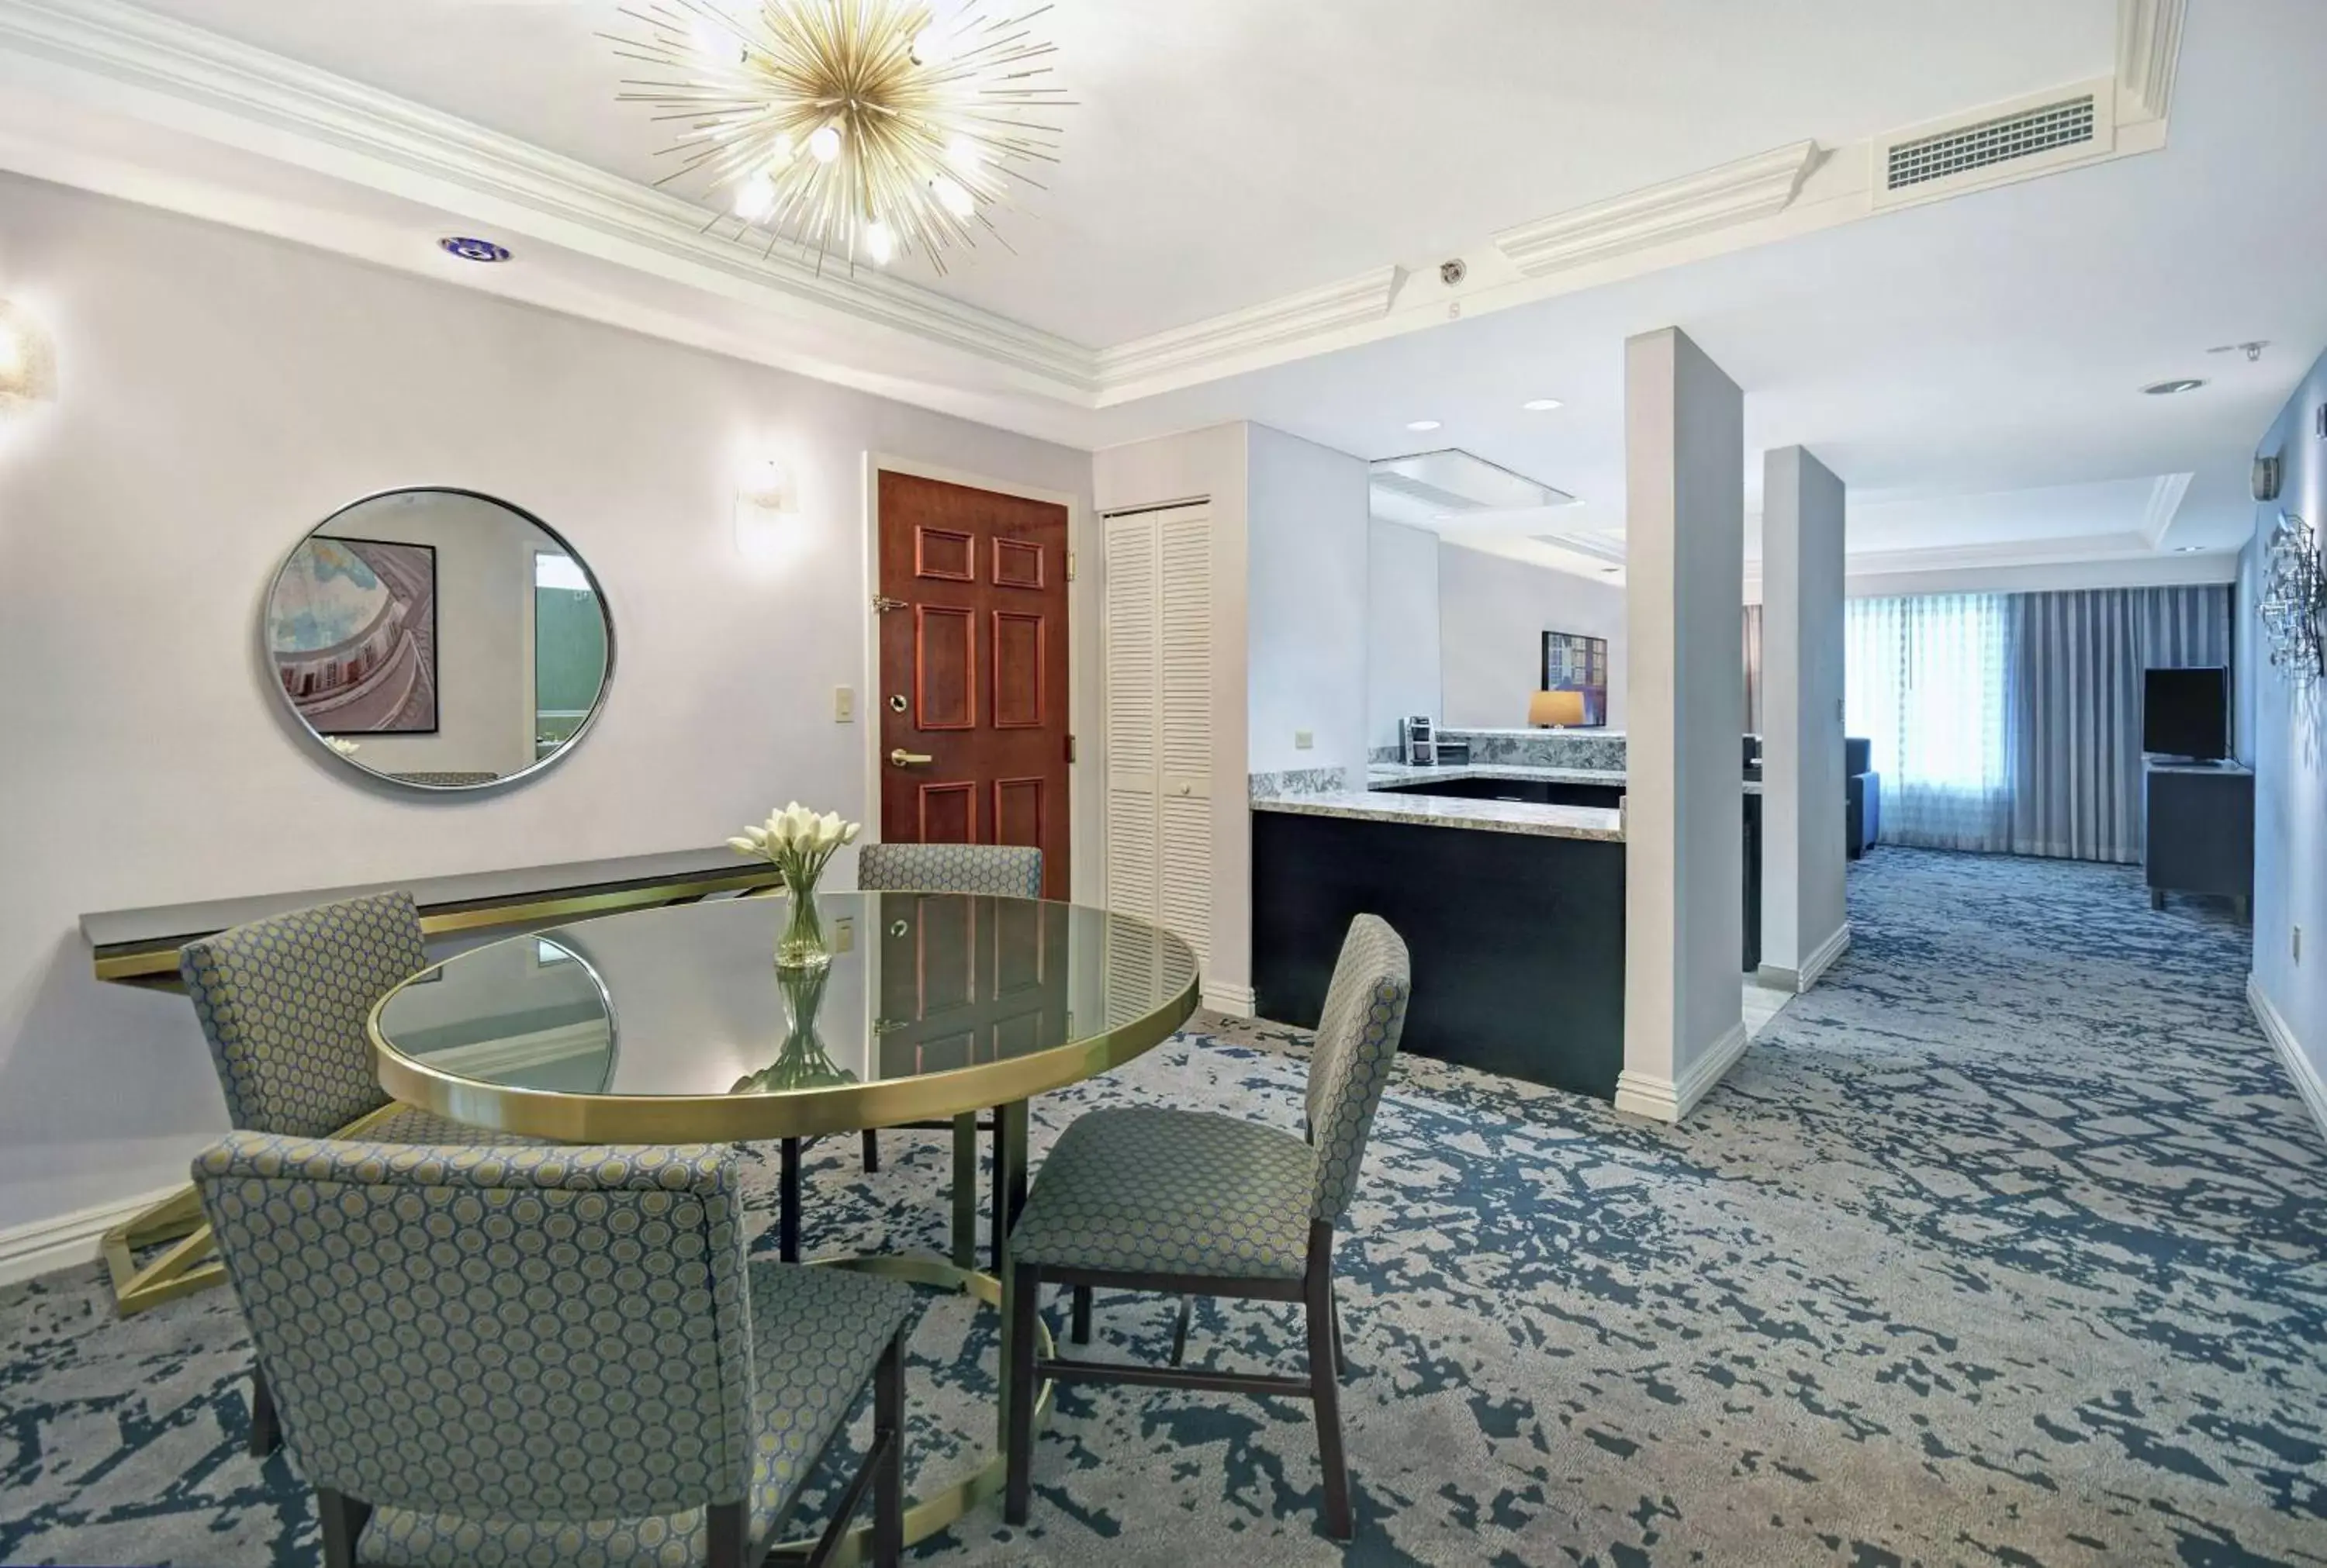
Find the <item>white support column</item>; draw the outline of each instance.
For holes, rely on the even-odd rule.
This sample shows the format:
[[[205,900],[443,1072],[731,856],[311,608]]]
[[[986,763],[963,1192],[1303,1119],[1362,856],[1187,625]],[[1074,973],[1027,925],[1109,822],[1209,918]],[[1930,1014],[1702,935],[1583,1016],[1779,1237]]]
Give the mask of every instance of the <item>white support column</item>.
[[[1747,1037],[1742,1013],[1743,918],[1740,596],[1743,570],[1743,452],[1741,390],[1682,331],[1672,328],[1629,339],[1626,347],[1628,675],[1625,1062],[1614,1098],[1618,1110],[1677,1122],[1743,1051]]]
[[[1762,518],[1763,649],[1763,781],[1762,983],[1799,992],[1808,990],[1849,944],[1845,893],[1844,658],[1845,485],[1802,446],[1765,453]]]

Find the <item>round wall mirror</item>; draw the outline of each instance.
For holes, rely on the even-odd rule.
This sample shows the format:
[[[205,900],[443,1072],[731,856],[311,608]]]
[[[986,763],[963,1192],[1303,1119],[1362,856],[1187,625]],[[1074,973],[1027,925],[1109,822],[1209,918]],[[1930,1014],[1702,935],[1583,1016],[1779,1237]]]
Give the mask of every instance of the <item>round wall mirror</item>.
[[[487,788],[526,776],[553,761],[579,741],[602,706],[613,661],[613,628],[596,579],[560,536],[526,511],[489,496],[453,489],[411,488],[372,496],[338,511],[304,538],[278,571],[267,598],[262,637],[277,688],[304,728],[350,765],[416,789],[453,790]]]

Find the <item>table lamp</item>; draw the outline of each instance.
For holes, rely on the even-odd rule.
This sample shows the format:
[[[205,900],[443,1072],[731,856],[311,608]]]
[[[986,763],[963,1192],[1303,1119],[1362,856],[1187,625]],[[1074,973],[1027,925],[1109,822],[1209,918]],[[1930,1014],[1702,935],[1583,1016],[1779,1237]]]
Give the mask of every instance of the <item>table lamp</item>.
[[[1528,723],[1530,727],[1565,727],[1581,725],[1584,719],[1584,693],[1574,690],[1547,690],[1533,693],[1528,705]]]

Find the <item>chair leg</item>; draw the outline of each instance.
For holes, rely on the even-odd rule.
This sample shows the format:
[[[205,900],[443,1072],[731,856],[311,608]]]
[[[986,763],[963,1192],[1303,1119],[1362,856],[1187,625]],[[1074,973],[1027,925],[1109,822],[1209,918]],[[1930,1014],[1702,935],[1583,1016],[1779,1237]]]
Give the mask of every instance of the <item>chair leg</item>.
[[[1333,1539],[1346,1541],[1352,1537],[1353,1528],[1338,1402],[1339,1380],[1335,1371],[1333,1310],[1330,1274],[1313,1266],[1306,1293],[1308,1355],[1323,1482],[1325,1533]]]
[[[1085,1284],[1071,1286],[1071,1312],[1070,1337],[1073,1343],[1088,1345],[1090,1341],[1093,1288]]]
[[[880,1153],[876,1129],[863,1129],[861,1136],[862,1169],[865,1174],[877,1174],[880,1170]]]
[[[1334,1370],[1337,1377],[1346,1377],[1346,1358],[1342,1321],[1337,1295],[1332,1297],[1332,1321]]]
[[[780,1262],[790,1264],[800,1261],[802,1143],[799,1138],[785,1138],[780,1143],[779,1218],[778,1233]]]
[[[750,1536],[748,1504],[740,1502],[711,1505],[706,1510],[707,1568],[748,1568],[750,1558]]]
[[[1006,1523],[1023,1526],[1027,1520],[1031,1498],[1031,1471],[1035,1392],[1035,1316],[1038,1310],[1039,1277],[1035,1268],[1014,1267],[1009,1278],[1008,1347],[1009,1358],[1005,1451],[1006,1464],[1005,1516]]]
[[[357,1568],[356,1546],[372,1508],[369,1504],[360,1502],[331,1490],[317,1488],[314,1498],[322,1542],[325,1568]]]
[[[1169,1358],[1170,1366],[1178,1367],[1183,1363],[1192,1311],[1192,1297],[1183,1295],[1180,1298],[1174,1322]]]
[[[253,1458],[264,1460],[275,1451],[281,1441],[279,1419],[263,1370],[254,1366],[250,1386],[251,1423],[248,1450]]]
[[[893,1339],[875,1370],[874,1443],[883,1445],[874,1485],[872,1560],[876,1568],[898,1568],[903,1546],[903,1455],[905,1438],[903,1363],[906,1335],[903,1330]]]

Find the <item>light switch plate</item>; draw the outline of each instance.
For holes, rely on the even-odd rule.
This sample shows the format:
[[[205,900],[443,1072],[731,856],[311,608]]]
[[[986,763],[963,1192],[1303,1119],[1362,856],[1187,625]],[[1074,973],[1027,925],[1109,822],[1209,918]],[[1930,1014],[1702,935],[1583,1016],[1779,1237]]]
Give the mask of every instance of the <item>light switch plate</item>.
[[[832,947],[835,954],[852,952],[854,946],[854,917],[842,917],[834,921],[832,930]]]
[[[834,688],[834,719],[836,723],[853,723],[855,714],[855,695],[852,686],[841,686]]]
[[[1313,731],[1301,730],[1294,733],[1294,745],[1297,750],[1309,750],[1313,748]]]

